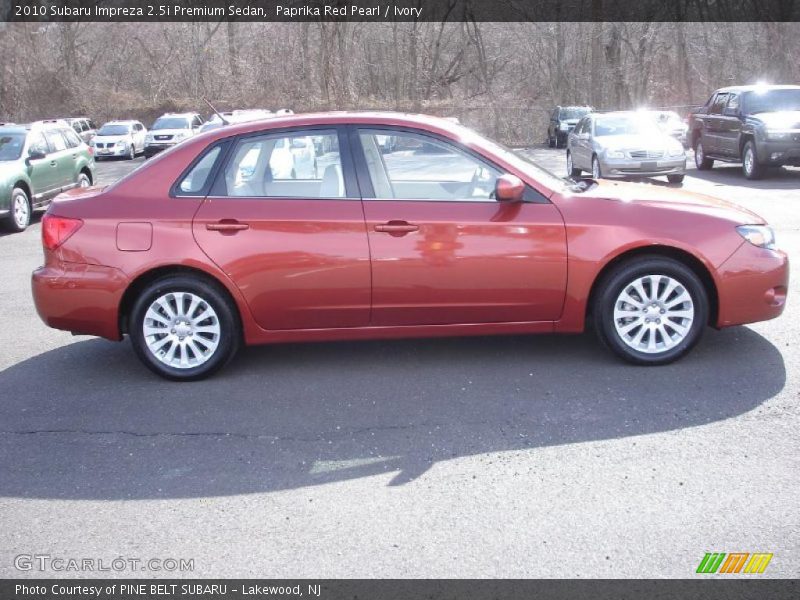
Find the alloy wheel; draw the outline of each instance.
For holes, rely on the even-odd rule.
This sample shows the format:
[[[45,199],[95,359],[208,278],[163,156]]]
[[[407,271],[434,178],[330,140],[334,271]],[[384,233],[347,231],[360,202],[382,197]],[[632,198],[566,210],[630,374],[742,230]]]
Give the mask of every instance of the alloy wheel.
[[[754,162],[754,158],[752,150],[750,146],[748,145],[745,150],[744,159],[744,165],[745,173],[748,175],[752,174],[753,170]]]
[[[681,282],[667,275],[650,274],[639,277],[623,287],[614,304],[613,318],[616,332],[625,345],[637,351],[649,354],[655,354],[665,352],[680,344],[690,332],[695,316],[694,302],[690,294]]]
[[[143,333],[148,350],[159,361],[173,368],[182,369],[197,367],[207,362],[214,354],[220,342],[221,332],[220,321],[216,312],[208,302],[196,294],[188,292],[169,292],[155,299],[147,309],[143,323]]]
[[[30,207],[27,198],[22,193],[18,193],[14,198],[13,213],[13,217],[16,224],[20,229],[27,227],[30,219]]]

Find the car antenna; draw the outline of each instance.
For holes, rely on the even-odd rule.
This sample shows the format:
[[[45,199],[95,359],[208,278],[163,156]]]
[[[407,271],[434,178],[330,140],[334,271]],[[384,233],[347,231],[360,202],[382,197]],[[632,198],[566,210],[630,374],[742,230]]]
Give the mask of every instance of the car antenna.
[[[231,123],[226,119],[224,118],[222,114],[218,112],[214,106],[204,97],[203,96],[203,100],[220,119],[222,121],[223,125],[228,125]]]

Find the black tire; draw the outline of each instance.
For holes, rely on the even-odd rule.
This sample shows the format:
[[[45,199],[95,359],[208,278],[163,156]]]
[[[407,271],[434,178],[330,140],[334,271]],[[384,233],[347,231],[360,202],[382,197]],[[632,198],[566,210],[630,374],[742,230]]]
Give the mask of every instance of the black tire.
[[[592,177],[595,179],[599,179],[603,178],[602,171],[599,161],[596,155],[592,155]]]
[[[547,137],[548,145],[551,148],[555,148],[556,146],[556,142],[553,137],[549,135],[549,132]]]
[[[556,148],[561,148],[565,147],[566,143],[566,139],[561,136],[557,131],[556,133]]]
[[[700,339],[708,321],[708,298],[705,288],[696,274],[684,264],[673,259],[652,255],[645,255],[622,263],[602,278],[594,297],[592,309],[593,325],[601,342],[621,358],[631,363],[639,365],[660,365],[670,363],[684,356]],[[669,349],[653,353],[643,352],[631,347],[623,341],[614,324],[614,311],[617,300],[624,289],[638,278],[647,275],[664,275],[676,280],[690,296],[694,312],[694,316],[688,331],[678,343]],[[655,333],[647,333],[648,337],[652,334],[657,341],[658,337]],[[637,332],[639,328],[635,328],[632,332]],[[677,294],[679,289],[672,293]]]
[[[748,140],[745,144],[742,153],[742,167],[743,173],[747,179],[752,180],[760,179],[765,175],[767,168],[766,166],[758,162],[758,157],[755,144],[752,140]]]
[[[708,170],[712,168],[715,160],[709,158],[705,155],[704,148],[702,144],[702,140],[698,139],[695,143],[694,149],[695,155],[695,165],[698,170]]]
[[[10,209],[5,221],[6,227],[13,232],[23,232],[30,225],[33,210],[30,199],[24,189],[15,186],[12,191],[9,207]],[[27,210],[23,212],[19,213],[19,220],[15,204],[23,202],[27,205]]]
[[[570,151],[568,150],[566,154],[567,156],[567,170],[568,176],[573,178],[577,178],[581,177],[582,173],[582,169],[574,167],[574,165],[572,162],[572,156]]]
[[[669,183],[681,183],[684,181],[685,175],[683,174],[674,174],[670,175],[667,175],[667,179]]]
[[[232,302],[219,286],[198,277],[187,275],[170,275],[159,279],[147,286],[139,295],[132,308],[128,324],[128,333],[137,356],[153,372],[167,379],[178,381],[193,381],[208,377],[226,365],[234,356],[241,345],[241,326],[236,309]],[[198,366],[183,368],[173,367],[158,359],[149,348],[143,331],[146,313],[155,300],[164,295],[178,292],[187,292],[199,297],[212,308],[216,314],[220,330],[218,344],[212,355]]]

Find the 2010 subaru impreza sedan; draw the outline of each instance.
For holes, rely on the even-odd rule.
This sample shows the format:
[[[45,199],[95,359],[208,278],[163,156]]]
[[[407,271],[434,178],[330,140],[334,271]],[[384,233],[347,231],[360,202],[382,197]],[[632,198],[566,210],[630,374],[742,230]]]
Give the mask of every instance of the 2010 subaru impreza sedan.
[[[555,176],[514,153],[449,120],[400,114],[333,113],[288,116],[226,127],[186,140],[109,187],[78,190],[62,195],[51,206],[42,223],[45,264],[32,274],[33,295],[40,316],[51,327],[118,340],[128,335],[141,361],[166,378],[184,380],[204,378],[227,363],[242,344],[324,340],[553,332],[578,333],[592,322],[601,340],[618,355],[636,364],[664,364],[682,356],[696,343],[707,325],[722,327],[776,318],[784,309],[788,280],[787,255],[776,249],[772,230],[755,214],[718,199],[643,184],[566,180]],[[306,147],[308,139],[320,143],[314,171],[284,168],[296,154],[278,149]],[[378,140],[392,138],[391,149]]]

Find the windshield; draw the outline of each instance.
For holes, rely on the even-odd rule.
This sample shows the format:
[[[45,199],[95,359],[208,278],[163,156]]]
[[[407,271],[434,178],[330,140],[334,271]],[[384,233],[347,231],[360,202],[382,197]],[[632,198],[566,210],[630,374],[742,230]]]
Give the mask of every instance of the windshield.
[[[153,130],[166,129],[190,129],[190,120],[182,117],[163,117],[156,120],[151,129]]]
[[[0,161],[9,161],[16,160],[20,158],[25,141],[25,135],[21,133],[14,133],[10,134],[0,133]]]
[[[560,119],[578,119],[589,113],[591,109],[584,107],[569,107],[567,108],[562,108],[560,111]]]
[[[662,136],[661,132],[653,119],[645,116],[637,115],[615,115],[613,116],[600,116],[595,121],[595,137],[623,135],[649,135]]]
[[[125,125],[110,125],[106,124],[97,133],[98,136],[103,136],[126,135],[129,133],[129,126]]]
[[[748,92],[745,96],[745,109],[747,113],[752,114],[764,112],[793,111],[800,111],[800,89],[777,89],[763,92]]]

